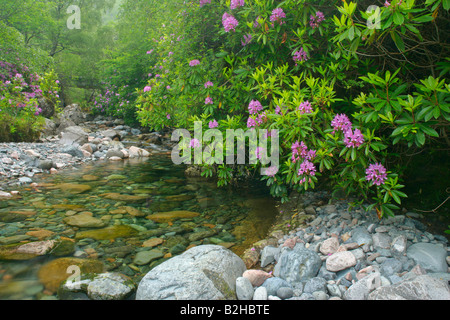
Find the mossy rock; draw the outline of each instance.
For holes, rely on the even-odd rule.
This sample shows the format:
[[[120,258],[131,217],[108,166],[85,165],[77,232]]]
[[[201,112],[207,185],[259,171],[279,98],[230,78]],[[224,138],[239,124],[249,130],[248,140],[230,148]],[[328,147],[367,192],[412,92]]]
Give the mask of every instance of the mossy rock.
[[[99,273],[105,272],[105,267],[101,261],[92,259],[83,259],[68,257],[60,258],[49,262],[41,267],[38,272],[38,277],[40,281],[45,287],[48,290],[52,292],[56,292],[62,282],[70,277],[81,276],[82,274]],[[78,275],[76,272],[77,268],[80,272]]]
[[[105,228],[99,229],[82,231],[77,233],[75,237],[77,239],[91,238],[97,240],[109,240],[119,238],[125,238],[134,236],[138,234],[138,231],[134,228],[130,226],[126,225],[116,225],[118,226],[113,226]]]

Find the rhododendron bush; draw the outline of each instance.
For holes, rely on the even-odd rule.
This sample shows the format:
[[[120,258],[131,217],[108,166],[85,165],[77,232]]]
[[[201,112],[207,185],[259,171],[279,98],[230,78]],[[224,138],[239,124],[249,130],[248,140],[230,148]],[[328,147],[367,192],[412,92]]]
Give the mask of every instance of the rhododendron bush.
[[[448,72],[448,45],[435,39],[445,39],[443,26],[448,18],[449,1],[433,0],[419,3],[407,0],[349,2],[345,1],[263,0],[228,1],[184,1],[160,31],[146,50],[157,58],[149,67],[151,72],[148,83],[137,91],[137,116],[142,125],[158,130],[166,126],[193,129],[194,121],[202,121],[204,128],[257,130],[262,129],[278,130],[280,145],[280,165],[277,171],[272,167],[264,177],[273,195],[285,200],[291,190],[301,191],[325,185],[358,197],[381,216],[393,214],[406,194],[402,191],[399,147],[421,148],[430,143],[447,146],[446,132],[450,116]],[[204,164],[204,175],[209,176],[216,170],[219,185],[226,185],[237,178],[242,166]],[[256,170],[259,164],[246,164],[247,169]]]

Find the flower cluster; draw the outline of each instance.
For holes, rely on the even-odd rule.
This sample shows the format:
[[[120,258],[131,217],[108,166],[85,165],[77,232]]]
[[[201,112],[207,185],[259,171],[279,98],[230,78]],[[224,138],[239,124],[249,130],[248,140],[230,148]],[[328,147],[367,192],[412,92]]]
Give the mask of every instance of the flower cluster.
[[[302,162],[299,169],[297,173],[299,175],[297,176],[305,175],[314,176],[316,171],[316,169],[313,163],[308,160],[306,160]],[[301,182],[302,184],[305,180],[305,177],[302,182]]]
[[[211,0],[199,0],[200,7],[203,7],[205,4],[210,3],[211,3]]]
[[[262,105],[261,104],[258,100],[252,100],[249,104],[248,109],[250,114],[256,114],[263,109]]]
[[[315,158],[316,154],[316,150],[308,150],[307,146],[306,145],[303,141],[300,142],[296,141],[291,145],[292,156],[291,160],[292,160],[294,164],[295,162],[301,159],[306,160],[312,160]]]
[[[151,91],[152,87],[151,86],[147,86],[145,87],[144,88],[144,92],[148,92]]]
[[[350,129],[345,132],[344,137],[344,142],[347,148],[356,148],[360,146],[360,145],[364,143],[364,138],[360,130],[355,128],[354,132]]]
[[[296,109],[302,114],[308,113],[312,113],[313,109],[312,111],[311,103],[309,101],[305,101],[300,104],[300,106]]]
[[[307,61],[309,59],[307,54],[302,47],[300,50],[296,51],[294,54],[293,60],[296,62],[295,65],[297,65],[297,61],[298,62]]]
[[[338,114],[332,119],[331,125],[333,128],[332,134],[335,134],[336,131],[342,131],[344,134],[344,142],[347,148],[356,148],[360,146],[360,145],[364,143],[364,137],[359,129],[352,130],[352,124],[348,117],[344,114]]]
[[[282,8],[277,8],[273,10],[271,15],[270,17],[270,21],[274,23],[277,22],[281,25],[284,23],[285,23],[282,19],[286,18],[286,16]]]
[[[318,27],[320,23],[324,20],[324,15],[321,11],[317,11],[315,15],[310,15],[310,26],[314,29]]]
[[[205,104],[213,104],[213,101],[211,97],[210,99],[209,95],[205,100]]]
[[[245,0],[231,0],[230,7],[231,11],[232,10],[245,5]]]
[[[261,104],[258,100],[252,100],[249,104],[248,110],[250,115],[257,115],[255,116],[250,116],[248,119],[247,123],[247,127],[250,128],[256,127],[267,121],[267,116],[265,111],[259,114],[258,113],[263,110],[263,108]]]
[[[366,170],[366,180],[371,182],[372,180],[373,184],[380,186],[378,185],[384,184],[385,180],[387,179],[387,175],[386,168],[382,165],[378,163],[374,163],[376,164],[370,164],[368,168]]]
[[[210,81],[207,81],[204,85],[205,89],[209,88],[207,87],[212,87],[213,85],[214,84]]]
[[[210,129],[216,128],[218,127],[218,123],[215,119],[211,121],[210,121],[208,126],[209,126]]]
[[[339,130],[345,133],[347,131],[352,128],[352,124],[346,114],[337,114],[334,118],[331,123],[331,125],[333,128],[332,134],[333,134],[337,131],[335,130]]]
[[[200,147],[200,143],[199,140],[194,138],[194,139],[191,140],[189,146],[191,148],[195,148]]]
[[[231,15],[226,12],[225,12],[222,17],[222,23],[224,28],[226,32],[233,31],[235,31],[235,29],[238,25],[238,21]]]
[[[193,60],[192,59],[189,63],[189,66],[194,67],[192,66],[196,66],[200,64],[200,61],[196,59]]]

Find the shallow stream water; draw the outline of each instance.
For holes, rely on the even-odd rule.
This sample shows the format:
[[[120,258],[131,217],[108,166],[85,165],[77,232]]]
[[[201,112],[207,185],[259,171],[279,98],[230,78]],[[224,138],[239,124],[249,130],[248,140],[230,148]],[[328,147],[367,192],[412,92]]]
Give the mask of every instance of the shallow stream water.
[[[220,244],[240,255],[256,241],[264,239],[277,214],[274,201],[263,186],[245,184],[241,187],[217,188],[215,182],[199,178],[186,177],[184,173],[185,167],[173,165],[169,153],[154,154],[149,158],[120,161],[99,161],[73,169],[35,179],[38,184],[36,188],[28,186],[20,190],[20,196],[14,199],[0,201],[0,299],[34,299],[57,298],[56,285],[49,285],[48,272],[42,272],[42,268],[54,260],[69,257],[100,260],[108,271],[118,272],[127,275],[137,283],[153,267],[195,245],[206,244]],[[37,256],[18,253],[16,249],[22,243],[56,240],[59,245],[46,254]],[[150,251],[155,254],[148,264],[135,258],[139,251]],[[81,215],[90,219],[78,219]]]

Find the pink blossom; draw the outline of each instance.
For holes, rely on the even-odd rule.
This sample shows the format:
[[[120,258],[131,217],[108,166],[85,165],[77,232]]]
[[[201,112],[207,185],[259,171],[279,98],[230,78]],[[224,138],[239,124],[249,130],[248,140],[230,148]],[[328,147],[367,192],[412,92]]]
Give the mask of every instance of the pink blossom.
[[[380,186],[378,185],[384,184],[385,180],[387,179],[387,175],[386,168],[382,165],[378,163],[374,163],[376,164],[370,164],[368,168],[366,170],[366,180],[371,182],[372,180],[373,184]]]
[[[190,145],[188,145],[192,148],[200,147],[200,143],[199,140],[194,138],[194,140],[193,138],[190,142]]]
[[[355,130],[353,133],[351,129],[350,129],[346,131],[344,137],[344,144],[345,142],[347,148],[356,148],[360,146],[360,145],[364,143],[364,138],[360,130],[359,129],[355,129]]]
[[[209,128],[212,129],[218,127],[218,123],[214,118],[214,120],[209,122]]]
[[[152,89],[151,86],[147,86],[144,88],[144,92],[152,91],[150,90]]]
[[[245,5],[244,0],[231,0],[230,7],[231,11],[232,10]]]
[[[270,17],[270,21],[273,22],[279,22],[280,25],[286,22],[282,21],[282,19],[287,17],[286,16],[285,13],[284,13],[282,8],[277,8],[273,10],[271,15]]]
[[[234,31],[235,31],[235,29],[238,25],[238,21],[231,15],[226,12],[225,12],[223,16],[222,17],[222,23],[225,30],[225,32]]]
[[[250,114],[255,114],[262,110],[263,108],[261,104],[258,100],[252,100],[249,104],[248,109]]]
[[[208,97],[205,99],[205,104],[213,104],[213,102],[212,98]]]
[[[189,64],[191,67],[196,66],[200,64],[200,61],[196,59],[192,60],[189,62]]]
[[[293,60],[296,62],[295,65],[297,65],[297,61],[298,62],[307,61],[309,59],[306,52],[305,52],[303,48],[300,48],[300,50],[296,51],[294,54]]]
[[[211,81],[207,81],[204,85],[205,88],[207,88],[214,85],[213,84]]]
[[[202,7],[206,4],[209,3],[211,3],[211,0],[201,0],[199,1],[200,3],[199,2],[201,8]]]
[[[302,114],[308,113],[312,113],[313,109],[312,111],[311,103],[309,101],[305,101],[300,104],[300,106],[296,109]]]

